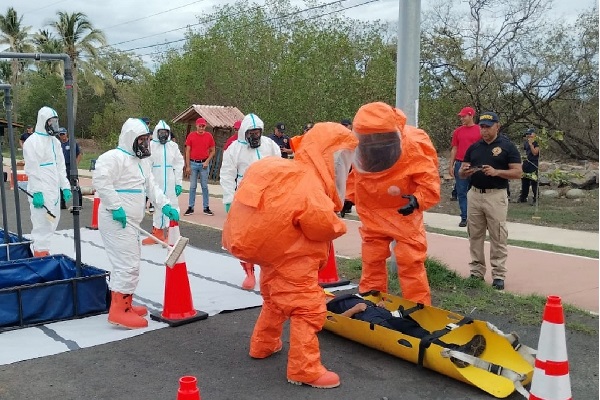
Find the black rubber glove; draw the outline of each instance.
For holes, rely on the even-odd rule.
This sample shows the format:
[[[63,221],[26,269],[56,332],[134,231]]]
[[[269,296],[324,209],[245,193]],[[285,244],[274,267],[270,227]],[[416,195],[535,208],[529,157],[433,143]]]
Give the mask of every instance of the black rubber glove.
[[[401,197],[408,199],[408,204],[398,209],[398,213],[402,214],[404,216],[411,215],[414,211],[414,210],[419,208],[419,205],[417,200],[415,196],[413,195],[404,195]]]

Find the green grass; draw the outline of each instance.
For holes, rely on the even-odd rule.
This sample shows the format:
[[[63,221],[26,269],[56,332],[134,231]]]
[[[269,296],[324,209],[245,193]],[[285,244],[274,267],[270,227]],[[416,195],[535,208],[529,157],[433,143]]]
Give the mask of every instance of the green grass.
[[[520,296],[505,292],[500,292],[481,281],[462,277],[455,272],[447,268],[445,264],[429,257],[426,262],[427,273],[432,292],[433,302],[437,307],[466,315],[470,314],[477,310],[482,313],[505,316],[520,324],[534,326],[539,326],[546,301],[545,297],[536,295]],[[567,304],[563,306],[566,318],[566,325],[569,329],[592,335],[598,335],[598,317],[592,315],[588,312]],[[355,281],[361,277],[361,259],[338,259],[338,272],[347,279]],[[393,271],[388,274],[388,291],[393,294],[401,295],[398,283],[397,274]]]
[[[508,244],[510,245],[534,249],[544,250],[552,252],[582,256],[596,259],[600,258],[600,252],[595,250],[579,249],[549,244],[518,240],[508,238]],[[426,229],[429,232],[459,237],[467,238],[468,236],[466,232],[462,231],[455,231],[432,227],[427,226]]]
[[[87,170],[90,168],[91,160],[93,159],[97,159],[101,153],[84,152],[82,156],[81,160],[79,164],[79,169],[82,169]]]

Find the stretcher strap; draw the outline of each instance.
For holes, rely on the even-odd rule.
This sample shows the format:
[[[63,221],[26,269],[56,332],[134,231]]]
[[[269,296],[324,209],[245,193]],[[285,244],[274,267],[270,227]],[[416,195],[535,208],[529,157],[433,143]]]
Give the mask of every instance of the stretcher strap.
[[[534,365],[535,361],[535,355],[537,354],[537,350],[520,343],[519,336],[514,332],[509,333],[511,334],[506,334],[494,325],[488,322],[487,321],[487,325],[490,330],[502,336],[507,339],[515,351],[517,351],[530,365]]]
[[[447,358],[451,357],[467,363],[473,366],[487,371],[493,374],[503,377],[512,381],[516,390],[527,399],[529,399],[529,393],[523,386],[521,382],[526,379],[527,375],[525,374],[521,374],[513,370],[489,362],[465,353],[446,348],[441,352],[441,356]]]
[[[425,336],[420,340],[419,345],[419,351],[417,364],[419,367],[423,367],[423,362],[426,349],[436,340],[445,335],[451,331],[463,325],[472,323],[473,321],[470,317],[465,317],[457,323],[450,323],[443,329],[432,332],[430,335]]]
[[[401,317],[405,317],[416,311],[420,310],[424,308],[424,304],[422,303],[417,303],[415,306],[405,310],[403,306],[401,305],[399,306],[398,311]]]

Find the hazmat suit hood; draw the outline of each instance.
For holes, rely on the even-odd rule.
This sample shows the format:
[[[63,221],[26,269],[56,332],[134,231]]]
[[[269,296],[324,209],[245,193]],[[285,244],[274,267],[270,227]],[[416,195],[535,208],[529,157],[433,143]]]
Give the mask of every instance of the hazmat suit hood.
[[[246,115],[242,121],[240,128],[238,131],[238,141],[243,143],[247,143],[245,134],[247,130],[256,129],[262,129],[264,133],[264,122],[256,115],[252,113]]]
[[[44,106],[38,111],[38,115],[36,124],[35,128],[35,132],[41,134],[48,135],[48,132],[46,130],[46,123],[49,119],[54,117],[58,118],[58,115],[56,111],[50,107]]]
[[[308,168],[313,168],[322,181],[325,191],[330,199],[334,202],[336,212],[342,209],[346,181],[349,170],[351,157],[358,143],[357,139],[347,128],[340,124],[331,122],[316,123],[303,137],[301,145],[295,155],[296,162],[306,164]]]
[[[130,118],[123,124],[119,138],[118,147],[121,150],[135,157],[135,152],[133,148],[134,141],[140,136],[146,134],[150,134],[148,127],[141,119],[137,118]]]
[[[170,127],[164,120],[160,120],[156,125],[154,128],[152,136],[152,140],[158,142],[159,142],[158,131],[161,130],[166,130],[171,131]],[[167,139],[170,140],[170,139],[171,138]]]
[[[402,133],[405,127],[406,117],[402,111],[382,102],[374,102],[362,106],[358,111],[355,117],[353,128],[354,133],[359,140],[355,154],[354,165],[359,171],[369,173],[378,173],[392,168],[400,159],[402,152]]]

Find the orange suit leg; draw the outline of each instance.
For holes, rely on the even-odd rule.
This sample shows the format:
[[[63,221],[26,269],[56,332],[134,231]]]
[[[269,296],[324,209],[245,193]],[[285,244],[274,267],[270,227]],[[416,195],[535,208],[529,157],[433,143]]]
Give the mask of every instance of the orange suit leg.
[[[321,361],[319,344],[317,334],[325,324],[326,318],[326,308],[324,300],[317,304],[311,301],[304,307],[297,308],[292,312],[290,324],[290,345],[288,357],[287,374],[287,378],[291,380],[303,382],[311,382],[317,379],[327,372],[326,368],[322,365]],[[308,295],[320,299],[319,293]],[[305,293],[300,296],[306,296]]]
[[[392,240],[390,237],[377,235],[371,232],[366,232],[364,228],[360,228],[362,240],[362,272],[359,284],[359,292],[362,293],[372,290],[387,292],[388,275],[387,270],[387,260],[391,254],[389,246]]]
[[[265,358],[271,355],[279,348],[283,329],[283,323],[287,320],[287,316],[270,301],[265,299],[259,316],[255,325],[250,344],[250,349],[249,353],[252,358]]]
[[[409,241],[406,237],[396,237],[397,242],[394,251],[396,258],[398,273],[399,283],[402,293],[402,297],[413,302],[422,303],[426,305],[431,305],[431,294],[425,267],[425,262],[427,251],[427,245],[424,237],[420,240]]]

